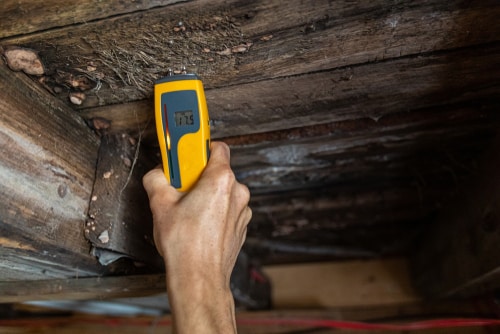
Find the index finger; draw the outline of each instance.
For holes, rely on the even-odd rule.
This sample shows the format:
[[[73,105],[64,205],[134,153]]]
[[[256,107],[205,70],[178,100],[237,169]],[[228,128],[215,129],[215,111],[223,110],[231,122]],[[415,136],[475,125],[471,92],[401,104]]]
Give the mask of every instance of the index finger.
[[[182,194],[169,184],[162,169],[160,165],[150,171],[144,175],[143,180],[143,185],[147,193],[150,201],[155,194],[162,193],[169,196],[167,197],[173,199],[178,199]]]

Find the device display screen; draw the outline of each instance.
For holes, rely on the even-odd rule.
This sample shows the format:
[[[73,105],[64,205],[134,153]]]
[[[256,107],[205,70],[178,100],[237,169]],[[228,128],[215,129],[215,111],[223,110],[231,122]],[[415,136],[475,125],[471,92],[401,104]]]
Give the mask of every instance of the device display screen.
[[[176,126],[185,126],[192,125],[194,124],[193,111],[191,110],[186,110],[188,111],[183,111],[175,112],[175,122]]]

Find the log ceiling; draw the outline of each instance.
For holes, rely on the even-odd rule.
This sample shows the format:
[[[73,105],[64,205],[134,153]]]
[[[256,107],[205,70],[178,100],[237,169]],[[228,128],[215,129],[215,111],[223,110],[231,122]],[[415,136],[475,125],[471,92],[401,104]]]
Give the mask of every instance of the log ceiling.
[[[205,85],[213,138],[227,142],[232,147],[232,164],[239,180],[251,188],[254,217],[250,226],[246,251],[263,262],[290,262],[323,258],[358,258],[408,253],[442,207],[446,205],[464,181],[474,175],[480,158],[500,126],[500,4],[497,0],[362,1],[246,1],[226,0],[121,2],[86,0],[67,3],[59,0],[33,1],[3,0],[0,15],[0,51],[32,49],[43,63],[44,75],[30,75],[33,85],[48,91],[47,98],[55,100],[83,119],[101,140],[92,199],[81,228],[95,247],[131,256],[136,261],[148,262],[152,251],[148,210],[139,181],[144,171],[159,162],[153,116],[152,84],[170,69],[177,71],[183,66],[200,76]],[[117,179],[112,185],[102,175],[112,169]],[[108,230],[111,242],[102,243],[98,236]]]

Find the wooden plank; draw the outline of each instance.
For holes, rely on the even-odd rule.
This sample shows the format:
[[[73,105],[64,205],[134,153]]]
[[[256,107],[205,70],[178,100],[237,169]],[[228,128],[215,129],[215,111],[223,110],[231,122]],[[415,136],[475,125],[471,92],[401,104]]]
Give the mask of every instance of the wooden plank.
[[[238,178],[257,193],[265,193],[267,189],[274,191],[312,187],[333,183],[345,183],[362,178],[368,180],[373,173],[382,181],[386,178],[394,180],[409,177],[417,178],[416,174],[408,174],[408,169],[413,168],[425,178],[426,174],[435,173],[448,157],[443,156],[443,152],[454,155],[462,156],[458,152],[474,151],[494,136],[500,122],[496,104],[477,105],[473,104],[431,108],[412,112],[389,115],[378,120],[366,119],[336,122],[315,126],[259,134],[226,138],[222,139],[231,146],[233,153],[231,162]],[[440,138],[440,142],[436,145],[435,138]],[[415,152],[423,152],[416,158]]]
[[[487,102],[489,100],[495,102],[500,94],[500,44],[478,49],[469,49],[394,60],[293,77],[277,79],[208,90],[206,94],[208,106],[212,122],[211,130],[213,138],[218,138],[286,129],[358,119],[370,119],[377,121],[390,114],[449,104],[473,101]],[[81,113],[85,118],[102,117],[112,120],[110,132],[142,128],[149,122],[145,135],[146,142],[157,142],[151,118],[153,108],[151,101],[128,103],[125,107],[115,106],[85,110]]]
[[[266,267],[264,271],[271,279],[274,285],[273,299],[275,307],[330,307],[363,306],[402,304],[419,300],[410,287],[406,263],[403,259],[390,260],[352,261],[341,263],[311,264]],[[165,291],[165,276],[161,274],[141,275],[96,277],[48,280],[1,282],[0,287],[0,303],[34,300],[81,299],[104,299],[151,295]],[[298,282],[306,284],[301,286]],[[348,293],[353,294],[349,298]]]
[[[347,241],[359,249],[380,249],[398,242],[401,238],[392,239],[396,234],[398,224],[413,222],[412,228],[423,228],[427,218],[443,206],[456,190],[458,184],[471,174],[483,148],[493,137],[500,121],[497,116],[497,108],[495,104],[488,106],[458,106],[446,108],[433,108],[416,112],[391,115],[378,120],[350,121],[329,124],[319,127],[303,128],[257,135],[229,138],[224,140],[232,146],[232,165],[239,180],[251,187],[253,216],[248,236],[283,241],[313,239],[315,245],[343,244]],[[395,234],[381,234],[384,226]],[[406,237],[414,237],[413,233],[405,233]],[[318,234],[318,228],[324,233]],[[354,231],[359,228],[359,235]]]
[[[149,202],[142,185],[142,176],[155,165],[150,156],[141,149],[141,141],[124,133],[113,135],[106,135],[102,137],[96,169],[96,178],[93,188],[89,211],[89,217],[86,223],[85,235],[94,246],[100,248],[127,255],[135,260],[144,262],[162,268],[163,262],[159,256],[154,245],[153,238],[152,217],[149,208]]]
[[[262,239],[269,243],[284,242],[291,247],[329,247],[334,240],[336,247],[321,254],[329,258],[361,256],[362,253],[384,254],[407,250],[411,242],[426,225],[427,218],[437,211],[455,191],[457,183],[469,174],[483,146],[491,139],[500,121],[495,103],[471,103],[432,108],[412,112],[389,115],[378,120],[368,119],[344,121],[297,129],[228,138],[223,139],[232,147],[232,165],[239,180],[251,187],[253,218],[249,228],[249,237]],[[121,215],[129,220],[142,220],[142,213],[148,210],[147,203],[143,203],[143,208],[130,210],[124,205]],[[95,206],[97,215],[104,216],[116,209],[116,201],[110,201],[114,204],[104,211],[102,205]],[[301,250],[296,253],[264,259],[268,261],[278,262],[297,257]],[[269,250],[267,245],[253,244],[252,251]],[[105,186],[100,193],[118,193]],[[341,255],[331,255],[340,248],[344,249]],[[121,159],[113,159],[119,166],[123,166]],[[99,171],[99,175],[111,168],[107,167]],[[95,242],[101,231],[93,236]],[[441,138],[438,145],[434,139]],[[129,196],[128,190],[122,194]],[[146,153],[152,157],[155,153]]]
[[[265,268],[264,273],[268,275],[273,284],[272,297],[274,307],[283,309],[292,308],[334,308],[339,307],[368,306],[412,303],[420,299],[412,287],[407,263],[399,258],[390,260],[357,261],[334,263],[304,264],[298,265],[282,265]]]
[[[16,35],[21,35],[62,26],[88,22],[112,16],[138,11],[146,10],[154,7],[170,5],[182,0],[162,0],[125,2],[90,0],[86,0],[71,2],[56,0],[50,0],[41,2],[37,1],[23,0],[4,0],[2,3],[2,11],[0,11],[0,38],[3,38]]]
[[[453,200],[435,223],[422,238],[414,257],[414,268],[417,287],[425,294],[434,297],[453,295],[463,296],[470,295],[476,295],[494,291],[500,287],[500,261],[498,254],[500,247],[499,221],[500,213],[500,186],[498,174],[500,167],[500,159],[498,153],[500,146],[500,139],[498,139],[485,156],[482,167],[467,186],[463,187],[460,195]]]
[[[382,0],[354,4],[349,1],[316,1],[314,6],[299,0],[289,1],[285,4],[279,1],[246,2],[217,0],[192,2],[109,19],[80,26],[6,40],[5,45],[23,45],[39,51],[47,69],[46,85],[55,91],[62,91],[61,98],[66,101],[68,90],[85,90],[88,96],[82,106],[86,107],[140,100],[151,96],[153,81],[166,73],[168,67],[177,68],[184,65],[201,76],[208,88],[228,86],[337,68],[441,50],[458,48],[497,41],[500,34],[496,19],[500,13],[500,7],[496,1],[449,1],[405,2],[389,6]],[[349,73],[325,84],[329,87],[358,74]],[[270,90],[258,90],[259,98],[265,97]]]
[[[2,200],[0,204],[0,228],[2,235],[0,254],[2,261],[14,253],[18,258],[32,256],[34,265],[38,260],[38,265],[46,261],[46,273],[49,278],[52,264],[64,264],[67,270],[65,274],[60,271],[54,271],[54,276],[63,277],[73,277],[78,269],[84,275],[100,273],[100,268],[88,254],[89,248],[84,236],[82,228],[88,208],[94,176],[94,169],[97,156],[98,139],[90,131],[81,118],[59,101],[37,86],[24,75],[11,72],[5,65],[0,65],[0,90],[2,94],[0,105],[0,148],[2,155],[0,163],[0,196]],[[0,275],[2,281],[2,273],[7,273],[9,269],[4,267]],[[25,271],[30,272],[29,264],[25,262]]]
[[[137,296],[145,296],[165,292],[165,275],[132,275],[128,276],[114,276],[48,280],[26,281],[0,282],[0,303],[17,302],[35,300],[71,300],[98,299],[96,300]]]
[[[40,238],[23,236],[23,234],[31,232],[27,229],[22,231],[20,227],[14,229],[7,226],[0,226],[0,233],[3,236],[0,241],[0,282],[11,281],[40,280],[54,279],[64,277],[82,277],[95,276],[97,273],[104,274],[110,270],[101,267],[96,263],[95,258],[88,255],[88,249],[83,253],[78,253],[71,249],[60,247],[57,243],[43,240],[43,234]]]

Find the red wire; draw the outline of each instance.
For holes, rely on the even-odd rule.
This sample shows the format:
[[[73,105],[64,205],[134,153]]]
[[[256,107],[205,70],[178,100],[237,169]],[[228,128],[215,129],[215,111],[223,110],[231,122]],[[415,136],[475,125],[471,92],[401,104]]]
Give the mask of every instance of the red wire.
[[[307,318],[248,318],[240,317],[236,320],[239,325],[250,326],[275,326],[279,325],[309,327],[317,327],[358,330],[378,330],[407,331],[422,330],[440,328],[467,327],[494,326],[500,326],[500,319],[462,318],[441,319],[397,324],[383,324],[334,320]],[[0,320],[0,326],[17,327],[58,326],[66,322],[75,322],[101,324],[111,327],[123,325],[141,327],[148,327],[153,325],[160,326],[170,326],[172,322],[168,319],[157,322],[153,320],[143,319],[111,318],[104,318],[100,319],[96,318],[84,317],[86,318],[50,319],[22,319]]]
[[[398,331],[419,330],[441,328],[487,326],[500,326],[500,319],[443,319],[413,322],[402,324],[380,324],[360,322],[343,321],[319,319],[296,319],[282,318],[278,319],[270,318],[246,318],[240,318],[236,321],[241,325],[280,325],[316,327],[321,327],[342,329],[365,330],[391,330]]]

